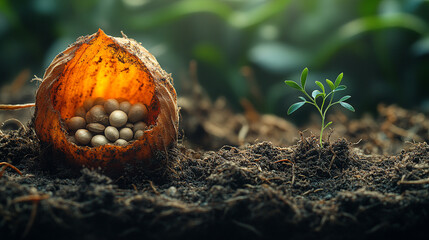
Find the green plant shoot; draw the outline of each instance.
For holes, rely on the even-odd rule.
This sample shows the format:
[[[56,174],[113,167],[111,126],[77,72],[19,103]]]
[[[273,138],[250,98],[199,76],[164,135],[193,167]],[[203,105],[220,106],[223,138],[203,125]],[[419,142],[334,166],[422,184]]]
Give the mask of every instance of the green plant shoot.
[[[329,108],[337,104],[339,104],[343,107],[353,112],[356,110],[350,104],[345,102],[347,100],[352,96],[347,95],[342,97],[337,101],[333,102],[335,93],[342,91],[346,89],[346,85],[340,85],[343,77],[343,73],[339,74],[335,82],[334,83],[328,79],[325,80],[331,91],[327,93],[324,86],[321,82],[317,81],[315,82],[321,90],[314,90],[310,96],[305,89],[307,78],[308,72],[308,68],[306,68],[302,71],[300,85],[293,81],[287,80],[285,82],[287,85],[300,91],[304,94],[305,97],[301,96],[299,97],[302,101],[296,103],[290,106],[287,113],[289,115],[297,110],[307,103],[315,106],[320,114],[322,123],[321,122],[320,143],[320,148],[323,148],[322,141],[323,131],[333,122],[329,122],[325,124],[326,114]]]

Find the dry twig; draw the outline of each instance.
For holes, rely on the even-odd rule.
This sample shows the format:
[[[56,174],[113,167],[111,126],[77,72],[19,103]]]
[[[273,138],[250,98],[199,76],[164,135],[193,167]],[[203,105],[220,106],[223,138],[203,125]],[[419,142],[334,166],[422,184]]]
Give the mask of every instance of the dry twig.
[[[35,106],[35,103],[28,103],[24,104],[0,104],[0,110],[14,110],[26,108],[33,107]]]

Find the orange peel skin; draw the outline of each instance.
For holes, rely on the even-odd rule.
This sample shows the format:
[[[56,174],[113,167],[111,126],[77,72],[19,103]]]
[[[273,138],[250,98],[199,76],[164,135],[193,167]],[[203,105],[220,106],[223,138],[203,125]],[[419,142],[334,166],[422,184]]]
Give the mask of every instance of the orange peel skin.
[[[153,158],[156,151],[166,152],[168,148],[176,142],[178,134],[178,124],[179,118],[176,92],[172,84],[171,75],[166,73],[160,66],[153,55],[133,39],[109,37],[100,29],[97,33],[80,38],[62,53],[58,54],[47,69],[36,95],[34,124],[36,133],[41,142],[51,146],[56,159],[63,158],[67,162],[77,166],[100,167],[109,172],[118,172],[127,164],[140,164],[151,170],[163,165]],[[125,98],[131,103],[140,102],[148,106],[149,113],[147,122],[149,126],[142,138],[125,147],[110,145],[95,147],[79,146],[68,141],[65,120],[72,117],[76,109],[83,104],[84,100],[91,97],[118,98]]]

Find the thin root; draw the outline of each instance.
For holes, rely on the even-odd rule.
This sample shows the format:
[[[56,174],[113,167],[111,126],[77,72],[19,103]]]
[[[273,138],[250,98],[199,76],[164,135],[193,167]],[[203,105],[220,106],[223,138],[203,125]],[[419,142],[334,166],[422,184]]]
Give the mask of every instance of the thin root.
[[[14,203],[25,202],[38,202],[45,199],[49,198],[49,195],[47,194],[41,194],[43,195],[37,194],[30,194],[32,195],[28,195],[15,198],[12,202]]]
[[[25,238],[28,234],[31,229],[36,217],[38,207],[38,203],[42,200],[49,198],[49,195],[47,194],[43,194],[41,195],[37,194],[33,194],[31,195],[23,196],[15,198],[12,202],[14,203],[25,202],[32,202],[32,208],[29,220],[23,233],[22,238]]]
[[[331,159],[329,166],[329,170],[331,170],[333,164],[335,159],[337,158],[337,156],[334,150],[333,151],[331,144],[330,146],[330,150],[333,154],[332,158]]]
[[[155,194],[158,195],[160,195],[159,191],[157,190],[152,181],[149,181],[150,186]]]
[[[11,164],[7,162],[0,162],[0,166],[3,166],[0,172],[0,178],[2,177],[7,167],[9,167],[16,171],[16,172],[22,176],[22,172],[17,168]]]
[[[296,179],[295,174],[295,164],[293,164],[292,167],[292,172],[291,185],[293,186],[295,182],[295,177]]]
[[[402,180],[402,179],[396,184],[401,185],[412,185],[425,184],[429,184],[429,178],[425,178],[427,179],[412,180],[406,181],[408,180]]]
[[[133,188],[136,192],[137,194],[138,192],[137,186],[133,183],[131,184]]]
[[[21,128],[25,130],[23,131],[27,131],[27,129],[23,123],[17,119],[13,118],[9,118],[11,119],[8,119],[1,124],[0,127],[1,128],[8,122],[13,122],[19,125],[20,125]]]
[[[284,162],[290,162],[288,163],[294,164],[291,160],[287,159],[280,159],[282,160],[278,160],[273,163],[277,163]]]
[[[38,77],[35,75],[34,74],[34,78],[29,82],[34,82],[35,81],[39,82],[43,82],[43,79]]]

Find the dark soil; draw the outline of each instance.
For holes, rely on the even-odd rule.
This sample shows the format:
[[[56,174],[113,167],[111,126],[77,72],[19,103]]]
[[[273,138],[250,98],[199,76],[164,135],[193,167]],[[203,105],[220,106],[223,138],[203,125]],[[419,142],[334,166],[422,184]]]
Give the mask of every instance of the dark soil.
[[[350,120],[339,113],[331,117],[337,124],[321,150],[318,145],[318,138],[310,134],[317,131],[317,126],[300,134],[292,124],[280,118],[267,115],[260,115],[247,106],[245,114],[236,114],[224,108],[220,102],[185,107],[182,111],[182,140],[166,154],[173,164],[160,173],[136,175],[128,174],[118,178],[110,178],[98,170],[83,169],[77,172],[58,166],[46,161],[45,156],[50,150],[40,146],[32,128],[0,132],[0,162],[9,162],[23,172],[22,177],[9,167],[0,179],[0,239],[230,239],[234,238],[341,239],[405,238],[410,239],[426,239],[429,232],[429,136],[429,120],[424,114],[404,110],[394,106],[380,106],[378,117],[365,116],[357,120]]]

